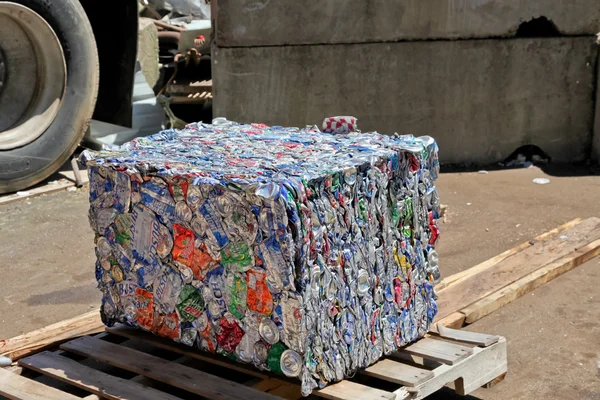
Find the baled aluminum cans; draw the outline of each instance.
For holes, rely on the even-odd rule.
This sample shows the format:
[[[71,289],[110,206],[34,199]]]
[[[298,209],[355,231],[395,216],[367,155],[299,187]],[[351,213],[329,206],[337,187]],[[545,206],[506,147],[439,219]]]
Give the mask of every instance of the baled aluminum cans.
[[[99,152],[84,152],[90,175],[90,223],[96,234],[96,276],[103,295],[101,316],[107,325],[119,322],[266,370],[301,380],[303,394],[348,376],[426,334],[437,311],[433,286],[439,277],[438,256],[434,249],[438,236],[439,199],[434,185],[439,169],[437,144],[431,137],[393,136],[355,131],[355,119],[326,120],[325,127],[335,135],[312,128],[288,128],[258,124],[244,125],[220,119],[217,124],[191,124],[181,131],[168,130]]]

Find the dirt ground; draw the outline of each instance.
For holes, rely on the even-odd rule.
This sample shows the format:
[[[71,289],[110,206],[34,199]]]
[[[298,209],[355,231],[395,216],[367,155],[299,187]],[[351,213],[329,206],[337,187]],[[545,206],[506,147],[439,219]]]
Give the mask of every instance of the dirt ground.
[[[540,398],[549,399],[600,399],[600,260],[595,259],[484,318],[466,329],[505,336],[508,340],[509,358],[509,374],[506,380],[490,389],[480,389],[473,394],[475,398],[496,400]],[[99,304],[99,292],[95,289],[93,235],[87,221],[87,194],[85,188],[76,192],[62,192],[0,206],[0,338],[8,338],[85,312]],[[489,173],[467,172],[442,173],[437,184],[442,202],[448,206],[445,222],[441,220],[442,237],[438,248],[442,274],[447,276],[470,267],[577,217],[600,216],[600,176],[591,175],[587,168],[564,167],[543,171],[536,167],[525,169],[489,171]],[[548,178],[550,183],[542,186],[532,182],[533,178]],[[447,391],[435,398],[453,397]]]

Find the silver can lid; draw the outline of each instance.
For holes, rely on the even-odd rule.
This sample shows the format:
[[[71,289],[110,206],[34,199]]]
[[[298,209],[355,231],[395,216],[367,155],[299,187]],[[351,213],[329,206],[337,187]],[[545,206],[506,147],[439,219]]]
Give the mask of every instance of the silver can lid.
[[[253,353],[252,358],[253,362],[260,365],[265,363],[267,361],[268,355],[268,349],[265,343],[264,343],[260,341],[254,344],[253,349]]]
[[[302,368],[303,360],[301,356],[296,352],[292,350],[288,349],[283,352],[280,361],[280,367],[283,373],[288,377],[296,377],[300,375]]]
[[[242,341],[238,345],[235,350],[236,355],[240,360],[244,362],[249,363],[253,360],[254,347],[250,340],[242,338]]]
[[[361,270],[358,275],[357,280],[357,289],[358,293],[360,296],[364,296],[369,292],[370,288],[369,276],[367,271],[365,270]]]
[[[276,324],[270,318],[266,318],[261,321],[259,328],[259,332],[261,337],[269,344],[276,344],[279,340],[279,330]]]
[[[112,253],[112,248],[109,242],[106,238],[101,236],[102,237],[99,237],[96,245],[99,255],[99,257],[104,259],[109,257]]]
[[[437,266],[438,266],[439,261],[439,257],[437,253],[434,249],[430,249],[432,250],[429,250],[427,258],[430,265],[434,267]]]

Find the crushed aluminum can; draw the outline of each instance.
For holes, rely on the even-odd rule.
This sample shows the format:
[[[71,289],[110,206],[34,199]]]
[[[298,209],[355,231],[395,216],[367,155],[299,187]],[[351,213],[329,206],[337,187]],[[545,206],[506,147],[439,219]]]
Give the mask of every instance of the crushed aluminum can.
[[[241,341],[244,333],[235,319],[224,316],[219,322],[219,331],[217,334],[217,342],[220,349],[227,353],[233,353]]]
[[[360,296],[364,296],[368,294],[371,286],[370,284],[370,280],[368,272],[365,270],[361,270],[358,275],[357,280],[357,291],[359,295]]]
[[[261,366],[265,364],[267,360],[268,356],[268,348],[266,344],[263,342],[259,341],[255,343],[254,342],[253,349],[252,361],[256,366]]]
[[[288,377],[296,377],[300,375],[302,369],[303,363],[302,357],[296,352],[289,349],[284,351],[281,356],[280,367],[283,373]]]
[[[279,341],[279,332],[278,328],[274,322],[270,318],[266,318],[261,321],[259,328],[259,332],[262,339],[269,344],[273,345]]]

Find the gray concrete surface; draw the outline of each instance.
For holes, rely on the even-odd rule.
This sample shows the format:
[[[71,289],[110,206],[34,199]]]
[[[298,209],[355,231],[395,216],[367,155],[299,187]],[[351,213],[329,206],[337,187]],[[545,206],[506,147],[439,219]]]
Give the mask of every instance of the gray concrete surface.
[[[506,380],[493,388],[478,390],[471,399],[499,400],[540,398],[574,400],[598,398],[600,377],[600,332],[599,313],[600,259],[596,258],[470,326],[469,330],[504,335],[509,341],[509,374]],[[83,190],[75,193],[61,192],[0,207],[0,338],[11,337],[82,313],[99,304],[100,295],[95,287],[94,270],[93,235],[87,220],[87,193]],[[439,248],[442,273],[446,276],[472,266],[516,245],[577,217],[600,216],[600,176],[591,175],[588,168],[547,168],[548,174],[536,167],[527,169],[491,171],[487,174],[471,173],[443,173],[437,184],[443,204],[448,204],[447,217],[439,223],[442,231]],[[551,183],[537,186],[532,180],[537,177],[547,177]],[[437,394],[433,399],[459,398],[445,391]]]
[[[324,117],[335,115],[355,115],[360,129],[434,136],[440,143],[442,163],[489,163],[502,160],[518,147],[525,144],[537,144],[557,161],[574,161],[589,158],[591,149],[597,52],[598,48],[591,37],[534,39],[439,41],[338,45],[237,48],[213,48],[214,115],[238,121],[288,125],[320,124]]]
[[[600,215],[600,175],[589,175],[590,171],[587,167],[559,167],[547,168],[549,174],[536,167],[531,168],[491,171],[484,175],[476,172],[466,173],[443,173],[437,184],[442,204],[449,205],[445,217],[440,223],[441,236],[438,248],[440,254],[442,273],[446,276],[464,270],[559,226],[577,217],[586,218]],[[536,178],[548,178],[551,182],[546,185],[539,185],[532,182]]]
[[[83,313],[99,305],[101,295],[95,288],[94,264],[95,258],[93,248],[94,236],[87,220],[88,204],[87,188],[74,193],[66,191],[0,206],[0,338],[12,337]]]
[[[225,47],[242,46],[246,47],[297,44],[360,43],[423,39],[478,38],[514,36],[520,23],[542,15],[551,19],[562,35],[592,35],[600,31],[600,8],[596,0],[571,0],[567,2],[562,0],[411,0],[330,0],[323,2],[311,2],[292,0],[218,0],[216,13],[217,45]]]
[[[507,337],[509,370],[505,381],[489,389],[479,389],[473,396],[488,400],[533,399],[558,400],[600,400],[600,292],[598,288],[600,281],[600,259],[595,259],[541,287],[466,328],[472,331],[489,332]]]

